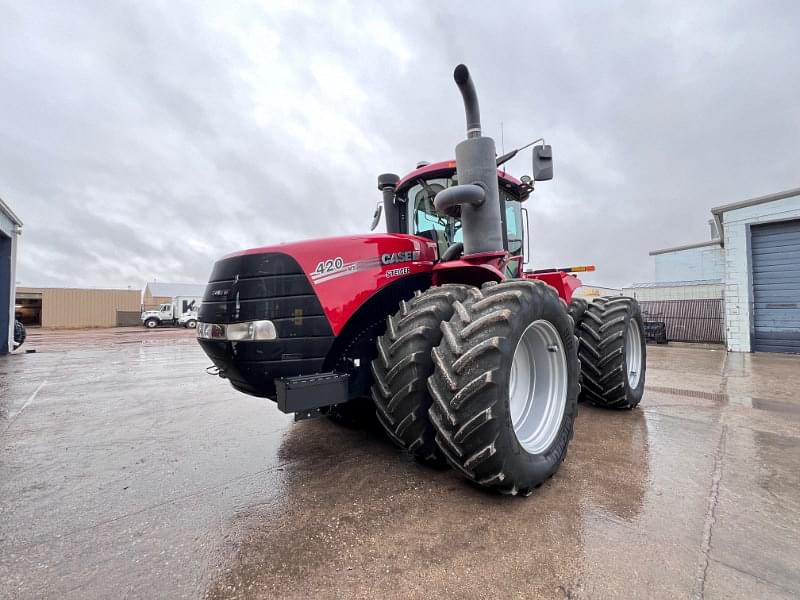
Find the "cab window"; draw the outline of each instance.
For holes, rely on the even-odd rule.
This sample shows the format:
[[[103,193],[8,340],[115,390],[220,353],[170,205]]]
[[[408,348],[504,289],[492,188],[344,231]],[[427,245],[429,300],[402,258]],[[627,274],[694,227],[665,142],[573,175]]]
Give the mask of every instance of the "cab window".
[[[523,235],[520,202],[507,195],[504,202],[505,208],[504,220],[508,245],[508,250],[512,255],[517,256],[522,255],[523,249]]]
[[[456,226],[456,219],[439,214],[434,208],[433,199],[438,192],[454,184],[450,178],[435,178],[424,181],[420,180],[409,189],[407,195],[409,212],[408,216],[410,233],[428,238],[437,243],[440,257],[455,240]]]
[[[506,239],[508,252],[513,256],[523,257],[523,248],[524,244],[523,235],[521,207],[521,203],[506,191],[501,189],[501,203],[504,208],[503,220],[504,220]],[[508,276],[514,278],[519,276],[521,268],[521,261],[513,261],[505,268]]]

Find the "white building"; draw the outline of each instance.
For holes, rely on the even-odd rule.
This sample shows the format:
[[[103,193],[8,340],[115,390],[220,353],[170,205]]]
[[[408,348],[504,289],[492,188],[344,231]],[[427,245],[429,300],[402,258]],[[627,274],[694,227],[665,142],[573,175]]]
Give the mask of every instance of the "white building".
[[[21,232],[22,222],[0,198],[0,354],[4,354],[13,348],[13,333],[15,298],[15,275],[17,244],[17,237]]]
[[[727,347],[732,351],[800,352],[800,187],[799,188],[712,208],[712,240],[653,251],[656,281],[648,284],[635,284],[624,291],[645,300],[705,300],[724,299],[724,328]]]
[[[800,187],[790,190],[714,208],[712,213],[719,228],[724,253],[725,314],[728,350],[740,351],[800,352]]]

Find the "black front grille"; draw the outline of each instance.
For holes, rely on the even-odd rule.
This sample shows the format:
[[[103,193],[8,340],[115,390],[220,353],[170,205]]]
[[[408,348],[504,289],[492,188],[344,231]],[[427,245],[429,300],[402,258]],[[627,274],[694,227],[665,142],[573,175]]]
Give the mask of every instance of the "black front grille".
[[[274,380],[279,377],[315,373],[319,371],[334,339],[332,330],[318,299],[300,265],[289,255],[275,252],[237,256],[221,260],[215,264],[197,317],[200,322],[225,324],[252,320],[269,319],[276,325],[278,340],[253,342],[228,342],[200,340],[200,344],[211,359],[236,388],[255,395],[273,397],[275,393]]]

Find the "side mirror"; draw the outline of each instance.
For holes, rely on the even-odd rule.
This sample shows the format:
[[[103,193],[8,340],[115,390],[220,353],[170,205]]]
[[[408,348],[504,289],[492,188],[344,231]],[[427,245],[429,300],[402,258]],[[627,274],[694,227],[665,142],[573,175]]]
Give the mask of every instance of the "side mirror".
[[[533,148],[532,170],[534,181],[546,181],[553,179],[552,147],[549,145],[538,145]]]
[[[370,227],[370,231],[375,230],[380,220],[382,212],[382,202],[378,202],[374,213],[372,222]]]

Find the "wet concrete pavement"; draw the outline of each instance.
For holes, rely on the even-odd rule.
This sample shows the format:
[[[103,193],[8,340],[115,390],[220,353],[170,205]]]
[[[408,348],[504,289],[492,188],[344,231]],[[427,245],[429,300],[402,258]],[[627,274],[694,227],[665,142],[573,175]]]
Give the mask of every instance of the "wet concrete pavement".
[[[568,458],[555,478],[527,499],[501,497],[472,486],[451,471],[432,470],[401,457],[376,431],[343,428],[324,419],[294,423],[268,402],[238,394],[223,381],[202,373],[208,362],[187,330],[33,333],[25,346],[39,352],[0,357],[0,598],[95,598],[440,597],[599,598],[616,597],[793,598],[800,590],[800,356],[727,354],[719,349],[648,346],[648,388],[640,409],[617,414],[581,405]]]

